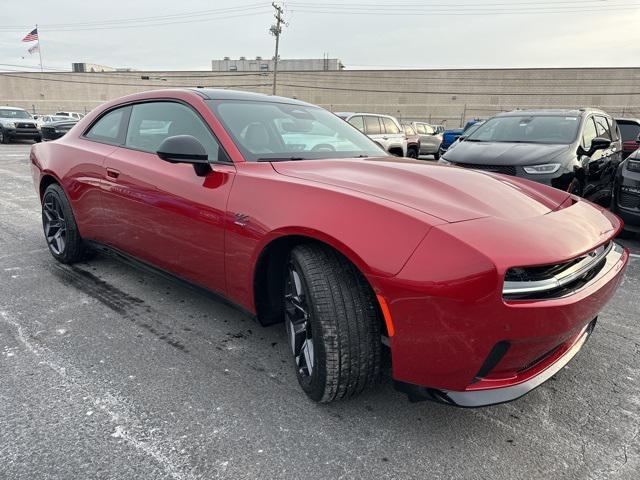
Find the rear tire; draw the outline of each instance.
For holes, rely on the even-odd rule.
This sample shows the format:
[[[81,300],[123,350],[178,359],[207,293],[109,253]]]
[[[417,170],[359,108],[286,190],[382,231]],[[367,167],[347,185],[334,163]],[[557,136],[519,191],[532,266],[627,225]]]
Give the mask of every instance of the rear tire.
[[[299,383],[310,399],[323,403],[354,396],[376,382],[380,373],[381,349],[381,325],[374,293],[364,277],[346,258],[330,248],[319,245],[307,244],[295,247],[291,252],[285,276],[285,323]]]
[[[438,151],[436,151],[433,155],[435,161],[438,161],[440,158],[440,152]]]
[[[43,194],[42,207],[42,218],[45,237],[50,252],[55,259],[64,264],[71,264],[86,259],[91,255],[91,251],[83,244],[69,201],[60,185],[53,183],[48,186]]]

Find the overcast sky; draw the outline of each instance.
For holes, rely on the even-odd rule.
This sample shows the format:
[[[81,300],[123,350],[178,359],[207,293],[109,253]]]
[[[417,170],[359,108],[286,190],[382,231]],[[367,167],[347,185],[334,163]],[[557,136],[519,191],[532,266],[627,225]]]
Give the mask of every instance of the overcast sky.
[[[285,18],[289,22],[281,38],[281,58],[321,58],[324,52],[341,59],[348,68],[416,68],[640,66],[640,0],[513,0],[461,0],[454,2],[443,0],[351,0],[319,2],[285,1]],[[156,70],[173,69],[209,70],[211,58],[273,56],[274,40],[267,31],[274,17],[270,1],[246,0],[183,0],[179,2],[163,0],[111,0],[107,2],[91,0],[0,0],[0,63],[25,66],[38,64],[38,54],[27,54],[28,44],[20,41],[32,25],[39,23],[44,66],[68,70],[72,62],[87,62],[119,67]]]

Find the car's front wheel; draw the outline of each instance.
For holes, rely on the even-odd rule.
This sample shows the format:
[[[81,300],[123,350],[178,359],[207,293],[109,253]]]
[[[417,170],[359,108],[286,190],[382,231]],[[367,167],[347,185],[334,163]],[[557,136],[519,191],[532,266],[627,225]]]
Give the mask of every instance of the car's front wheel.
[[[50,252],[54,258],[62,263],[69,264],[85,259],[90,252],[83,243],[69,202],[63,190],[59,185],[54,183],[48,186],[43,194],[42,207],[42,218],[45,237]]]
[[[296,246],[292,251],[285,272],[284,287],[285,326],[295,365],[298,380],[303,390],[312,400],[324,403],[356,395],[375,382],[379,376],[381,351],[380,322],[374,293],[364,277],[345,257],[325,246],[310,244]]]
[[[9,137],[0,126],[0,144],[7,144],[10,142],[10,138]]]

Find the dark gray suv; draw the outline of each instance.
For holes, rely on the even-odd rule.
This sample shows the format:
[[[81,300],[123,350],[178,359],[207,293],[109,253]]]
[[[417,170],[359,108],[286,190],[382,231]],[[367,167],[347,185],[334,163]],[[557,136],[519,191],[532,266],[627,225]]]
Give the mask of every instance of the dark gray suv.
[[[440,158],[440,163],[522,177],[573,193],[605,206],[610,206],[616,169],[622,160],[622,148],[620,132],[615,120],[604,111],[593,109],[577,109],[573,110],[532,110],[503,113],[489,119],[454,148],[448,151]]]

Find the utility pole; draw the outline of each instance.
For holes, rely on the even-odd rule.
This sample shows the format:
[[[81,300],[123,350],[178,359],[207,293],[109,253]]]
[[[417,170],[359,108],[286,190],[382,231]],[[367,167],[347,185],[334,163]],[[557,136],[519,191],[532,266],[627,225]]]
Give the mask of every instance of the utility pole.
[[[277,73],[279,54],[279,41],[280,35],[282,31],[282,25],[284,21],[282,17],[283,12],[283,8],[278,4],[272,1],[272,5],[276,12],[274,16],[276,20],[276,24],[270,27],[270,33],[275,36],[276,40],[275,47],[274,66],[273,79],[273,85],[272,94],[276,96],[277,77]]]

